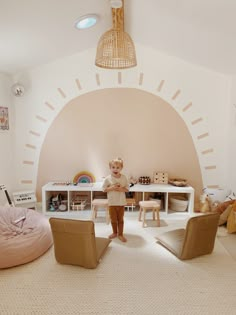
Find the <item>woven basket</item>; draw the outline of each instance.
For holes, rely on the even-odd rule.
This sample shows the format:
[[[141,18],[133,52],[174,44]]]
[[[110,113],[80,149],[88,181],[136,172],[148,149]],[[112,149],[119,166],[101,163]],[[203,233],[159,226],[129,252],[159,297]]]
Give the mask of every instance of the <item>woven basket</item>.
[[[172,211],[183,212],[187,210],[188,204],[188,200],[186,200],[186,199],[182,197],[177,196],[175,197],[170,197],[170,208]]]
[[[187,186],[187,180],[185,179],[173,178],[175,179],[169,179],[169,184],[176,186],[181,187]]]

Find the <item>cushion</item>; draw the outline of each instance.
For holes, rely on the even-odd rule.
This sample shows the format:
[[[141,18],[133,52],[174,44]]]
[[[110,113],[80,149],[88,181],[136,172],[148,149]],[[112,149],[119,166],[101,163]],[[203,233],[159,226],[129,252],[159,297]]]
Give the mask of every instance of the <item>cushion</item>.
[[[209,254],[213,251],[214,247],[216,233],[218,228],[219,214],[215,213],[192,217],[188,220],[187,224],[186,229],[179,229],[165,232],[155,238],[169,250],[181,260],[191,259],[199,256]]]
[[[234,203],[236,201],[234,200],[228,200],[230,201],[226,201],[224,202],[219,204],[214,210],[214,212],[217,212],[221,214],[222,213],[226,210],[229,205]]]
[[[0,268],[7,268],[27,263],[37,258],[46,252],[53,244],[50,226],[47,218],[43,214],[31,209],[11,207],[0,207]]]
[[[228,233],[235,233],[236,231],[236,202],[234,202],[234,205],[233,203],[232,208],[228,217],[227,224],[227,229]]]
[[[225,224],[226,222],[227,224],[228,217],[230,213],[233,206],[234,205],[230,204],[223,213],[221,213],[218,225],[220,226]]]
[[[55,256],[57,261],[62,264],[78,265],[87,268],[91,269],[96,268],[101,258],[102,257],[111,241],[110,239],[106,238],[99,237],[95,237],[94,221],[79,220],[56,218],[50,218],[49,221],[50,222],[53,235]]]

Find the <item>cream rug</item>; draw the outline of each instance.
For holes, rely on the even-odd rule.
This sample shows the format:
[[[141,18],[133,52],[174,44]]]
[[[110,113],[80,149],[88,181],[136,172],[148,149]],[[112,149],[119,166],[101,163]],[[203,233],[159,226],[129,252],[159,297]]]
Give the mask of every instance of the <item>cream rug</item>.
[[[160,245],[156,243],[155,236],[159,233],[173,228],[185,226],[186,220],[178,220],[164,219],[160,228],[153,226],[153,222],[149,220],[147,228],[142,228],[141,223],[137,221],[137,213],[127,213],[125,220],[125,234],[128,239],[126,244],[122,243],[117,239],[113,241],[97,269],[89,270],[78,267],[59,264],[55,261],[53,247],[43,256],[31,263],[11,269],[0,270],[0,315],[40,314],[44,315],[97,314],[110,315],[115,314],[119,315],[132,314],[171,314],[185,315],[194,314],[225,314],[230,315],[236,314],[236,263],[217,239],[213,254],[197,258],[190,261],[180,261]],[[102,217],[97,219],[96,226],[96,236],[106,236],[111,232],[110,226],[106,225]]]

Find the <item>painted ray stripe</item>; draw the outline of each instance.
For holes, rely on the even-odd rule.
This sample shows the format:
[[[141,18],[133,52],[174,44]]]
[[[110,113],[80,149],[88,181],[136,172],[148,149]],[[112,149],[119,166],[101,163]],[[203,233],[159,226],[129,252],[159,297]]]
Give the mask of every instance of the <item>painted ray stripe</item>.
[[[40,137],[40,133],[30,130],[29,133],[35,136]]]
[[[21,180],[21,183],[24,184],[32,184],[34,182],[31,180]]]
[[[23,160],[23,164],[32,165],[34,165],[34,161],[29,161],[25,160],[24,162]]]
[[[61,88],[57,88],[58,91],[63,98],[66,98],[66,94],[65,93]]]
[[[206,154],[213,153],[214,150],[211,148],[209,149],[207,149],[201,152],[201,153],[205,155]]]
[[[201,118],[199,118],[194,120],[190,123],[193,125],[195,125],[204,120]]]
[[[143,80],[144,74],[142,73],[140,73],[139,80],[139,85],[141,86],[143,84]]]
[[[82,89],[79,79],[76,79],[75,81],[77,86],[79,90],[83,90]]]
[[[216,169],[216,166],[214,165],[209,165],[211,166],[206,166],[205,169],[208,170]]]
[[[39,115],[36,115],[36,119],[40,120],[41,121],[46,123],[47,121],[47,119]]]
[[[98,73],[96,73],[96,81],[98,86],[100,86],[100,77]]]
[[[159,93],[162,89],[165,82],[165,80],[161,80],[161,81],[157,89],[157,90]]]
[[[24,145],[28,148],[32,149],[36,149],[36,146],[29,144]]]
[[[182,110],[184,112],[188,110],[188,108],[189,110],[192,105],[192,102],[188,103]]]
[[[55,110],[54,106],[47,102],[45,102],[45,104],[49,109],[54,110]]]
[[[209,133],[205,133],[200,135],[196,138],[199,140],[209,136]]]
[[[178,97],[181,92],[181,90],[177,90],[173,96],[172,95],[172,100],[174,100]]]
[[[212,189],[218,189],[219,187],[219,185],[207,185],[207,188]]]
[[[121,72],[118,72],[118,84],[122,84],[122,76]]]

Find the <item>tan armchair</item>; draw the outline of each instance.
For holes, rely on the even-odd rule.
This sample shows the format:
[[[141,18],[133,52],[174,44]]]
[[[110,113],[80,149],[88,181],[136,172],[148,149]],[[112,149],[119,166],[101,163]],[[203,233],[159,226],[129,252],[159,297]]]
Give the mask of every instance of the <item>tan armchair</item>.
[[[166,232],[156,237],[159,243],[165,247],[180,259],[183,260],[191,259],[202,255],[209,254],[213,251],[214,247],[215,239],[218,226],[219,216],[218,212],[213,214],[209,214],[197,216],[190,218],[187,223],[186,229],[178,229]]]
[[[69,219],[55,218],[50,218],[49,220],[53,236],[55,257],[57,261],[62,264],[67,264],[76,265],[91,269],[96,268],[111,241],[107,238],[95,237],[94,223],[91,221],[85,221]]]

